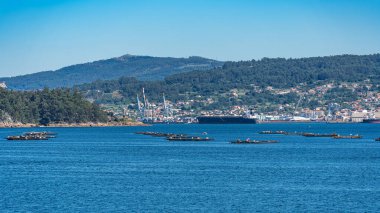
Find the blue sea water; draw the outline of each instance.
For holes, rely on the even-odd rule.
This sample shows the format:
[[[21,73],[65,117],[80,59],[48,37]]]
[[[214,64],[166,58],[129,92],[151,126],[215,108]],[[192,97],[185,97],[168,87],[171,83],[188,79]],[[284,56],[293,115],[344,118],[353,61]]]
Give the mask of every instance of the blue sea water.
[[[55,131],[59,137],[46,141],[8,141],[0,139],[0,212],[255,212],[380,212],[380,142],[375,142],[373,138],[380,137],[380,124],[332,124],[312,123],[308,124],[211,125],[157,125],[146,127],[64,128],[16,128],[0,129],[0,138],[28,131]],[[137,131],[155,131],[193,134],[198,135],[206,131],[209,137],[215,138],[214,142],[168,142],[161,138],[133,134]],[[257,134],[263,130],[276,130],[323,133],[360,134],[364,138],[359,140],[322,138],[306,138],[301,136],[267,135]],[[261,144],[253,145],[231,144],[227,141],[239,138],[244,139],[248,137],[252,139],[269,139],[280,140],[278,144]]]

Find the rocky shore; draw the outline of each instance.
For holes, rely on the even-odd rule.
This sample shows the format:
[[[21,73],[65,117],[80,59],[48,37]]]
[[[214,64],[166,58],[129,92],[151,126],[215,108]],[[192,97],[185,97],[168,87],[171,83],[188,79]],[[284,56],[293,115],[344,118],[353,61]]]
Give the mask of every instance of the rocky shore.
[[[97,123],[88,122],[86,123],[58,123],[50,124],[46,126],[38,125],[40,124],[26,123],[6,123],[2,122],[1,124],[0,122],[0,128],[21,128],[40,127],[104,127],[123,126],[150,126],[141,122],[117,122]]]

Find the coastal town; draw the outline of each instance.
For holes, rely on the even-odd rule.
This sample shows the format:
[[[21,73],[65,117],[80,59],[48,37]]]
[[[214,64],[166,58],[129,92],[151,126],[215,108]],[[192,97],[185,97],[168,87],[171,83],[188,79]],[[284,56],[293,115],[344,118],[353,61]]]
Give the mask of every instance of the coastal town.
[[[302,83],[294,87],[283,89],[277,89],[270,86],[262,88],[253,85],[252,90],[256,93],[269,92],[275,97],[279,95],[284,95],[292,93],[299,97],[297,102],[282,104],[272,104],[269,110],[263,110],[257,105],[234,105],[226,107],[222,109],[214,109],[208,110],[195,107],[201,105],[206,106],[214,103],[216,101],[211,97],[204,97],[198,96],[197,98],[184,101],[173,102],[166,99],[164,93],[161,101],[154,102],[150,102],[143,91],[141,95],[141,102],[137,94],[136,102],[128,104],[100,104],[101,108],[118,121],[122,121],[131,125],[135,122],[144,123],[198,123],[197,116],[242,116],[256,119],[257,123],[284,122],[354,122],[359,123],[369,119],[376,119],[380,118],[380,98],[379,85],[372,84],[369,80],[358,83],[335,83],[333,82],[312,87]],[[334,99],[328,100],[325,97],[334,90],[341,90],[350,91],[352,96],[350,101],[337,102]],[[236,89],[232,89],[229,94],[231,98],[238,98],[242,92]],[[7,89],[6,82],[0,82],[1,89]],[[87,126],[96,125],[90,122]],[[312,101],[314,107],[310,107]],[[120,123],[113,121],[115,125]]]
[[[127,118],[140,121],[159,123],[197,123],[197,116],[243,116],[255,118],[259,122],[353,122],[362,122],[366,119],[380,118],[380,93],[377,85],[372,84],[367,81],[360,83],[330,83],[316,86],[311,88],[303,84],[287,89],[276,89],[269,86],[263,89],[257,87],[253,87],[254,92],[258,93],[263,92],[270,92],[274,96],[292,93],[296,94],[299,98],[296,103],[278,104],[274,106],[272,111],[260,111],[258,106],[240,105],[230,106],[225,109],[215,109],[211,110],[195,109],[195,105],[208,105],[215,101],[211,98],[202,98],[192,99],[185,101],[172,102],[163,97],[161,102],[150,102],[144,101],[127,105],[111,105],[103,104],[102,108],[120,118]],[[339,89],[349,91],[355,94],[351,101],[337,102],[333,102],[336,100],[325,100],[324,97],[332,91]],[[239,95],[239,90],[232,90],[230,96],[236,99]],[[310,103],[311,100],[316,103],[314,108],[304,107],[305,103]]]

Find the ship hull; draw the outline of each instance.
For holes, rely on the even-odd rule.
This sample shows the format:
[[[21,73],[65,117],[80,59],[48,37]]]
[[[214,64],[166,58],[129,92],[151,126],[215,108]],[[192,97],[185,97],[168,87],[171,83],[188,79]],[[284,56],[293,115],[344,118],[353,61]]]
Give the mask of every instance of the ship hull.
[[[367,123],[380,124],[380,118],[376,119],[365,119],[364,118],[363,123]]]
[[[250,118],[241,117],[235,116],[199,116],[201,117],[197,117],[199,125],[200,124],[257,124],[256,119]]]

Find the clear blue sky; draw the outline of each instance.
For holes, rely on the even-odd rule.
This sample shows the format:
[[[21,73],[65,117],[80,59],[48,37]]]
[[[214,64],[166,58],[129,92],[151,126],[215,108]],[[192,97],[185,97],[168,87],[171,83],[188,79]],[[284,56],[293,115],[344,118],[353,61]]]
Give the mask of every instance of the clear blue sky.
[[[263,57],[298,57],[321,56],[341,54],[371,54],[380,52],[380,1],[374,0],[261,0],[99,0],[0,0],[0,76],[11,76],[47,70],[54,70],[64,66],[119,56],[127,53],[141,55],[184,57],[195,55],[222,60],[238,60],[259,59]]]

